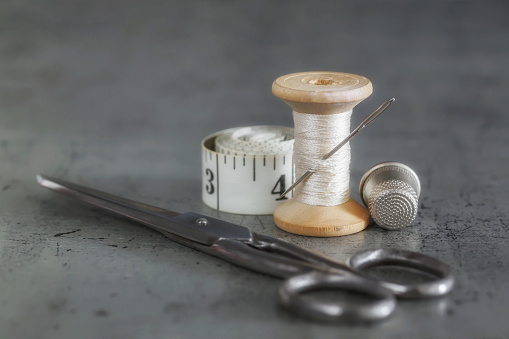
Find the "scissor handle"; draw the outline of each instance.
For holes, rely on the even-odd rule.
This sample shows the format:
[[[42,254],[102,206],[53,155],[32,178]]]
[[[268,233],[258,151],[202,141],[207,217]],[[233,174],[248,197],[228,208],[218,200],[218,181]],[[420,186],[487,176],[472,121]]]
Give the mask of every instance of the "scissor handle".
[[[409,284],[402,284],[379,280],[377,282],[400,298],[429,298],[442,296],[450,292],[454,284],[454,278],[448,265],[437,259],[423,254],[410,251],[394,249],[377,249],[375,250],[367,250],[358,252],[351,257],[348,262],[349,266],[354,269],[365,273],[365,270],[372,267],[390,265],[406,267],[433,275],[437,279],[430,281],[421,283]]]
[[[331,272],[312,271],[307,273],[294,276],[286,280],[279,289],[279,297],[281,305],[290,310],[303,316],[317,320],[324,321],[341,321],[339,320],[362,322],[372,322],[384,319],[393,313],[396,305],[396,301],[394,295],[389,291],[376,282],[363,278],[351,275],[341,275]],[[303,298],[303,294],[312,290],[336,289],[356,292],[374,299],[370,303],[335,302],[331,302],[310,298]]]

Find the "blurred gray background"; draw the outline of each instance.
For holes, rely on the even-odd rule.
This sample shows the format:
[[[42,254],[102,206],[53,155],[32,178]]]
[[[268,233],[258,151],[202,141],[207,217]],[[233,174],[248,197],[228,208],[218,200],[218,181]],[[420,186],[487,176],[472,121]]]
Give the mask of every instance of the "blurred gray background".
[[[509,268],[508,227],[509,141],[509,4],[505,1],[407,1],[403,0],[317,1],[127,1],[1,0],[0,11],[0,337],[5,338],[329,338],[348,337],[371,338],[509,338]],[[338,238],[311,238],[292,235],[276,229],[271,216],[240,216],[214,211],[201,204],[200,140],[207,135],[226,128],[262,124],[294,126],[290,109],[271,94],[271,81],[284,74],[312,70],[342,71],[364,75],[372,81],[375,93],[356,108],[352,120],[353,127],[390,96],[397,99],[390,109],[352,142],[351,185],[353,198],[359,201],[357,187],[362,174],[376,163],[393,159],[411,166],[419,175],[423,186],[418,217],[413,226],[390,233],[372,225],[359,234]],[[284,239],[342,261],[359,249],[387,247],[415,250],[443,259],[453,267],[458,284],[446,299],[423,302],[400,302],[393,318],[376,325],[328,325],[307,321],[276,307],[277,279],[254,273],[173,243],[152,231],[60,197],[37,186],[34,176],[39,172],[178,211],[194,211],[246,226],[254,231]]]

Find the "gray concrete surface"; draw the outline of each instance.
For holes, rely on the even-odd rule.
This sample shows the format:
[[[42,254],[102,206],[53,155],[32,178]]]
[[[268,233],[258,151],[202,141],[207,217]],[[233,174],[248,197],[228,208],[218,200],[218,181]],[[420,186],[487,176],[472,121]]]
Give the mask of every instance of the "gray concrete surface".
[[[267,1],[245,2],[219,1],[126,1],[2,0],[0,6],[0,338],[509,338],[509,253],[508,244],[509,130],[509,7],[506,1]],[[364,171],[380,161],[395,160],[411,165],[420,176],[423,185],[419,215],[414,225],[399,232],[389,232],[372,226],[363,232],[342,238],[310,238],[291,235],[277,229],[270,216],[242,216],[219,213],[204,206],[201,201],[200,139],[209,134],[225,128],[258,124],[293,125],[290,110],[270,93],[271,82],[279,75],[306,70],[332,70],[363,74],[372,80],[376,92],[354,111],[353,125],[390,96],[398,99],[391,109],[352,142],[351,188],[357,201],[356,187]],[[194,211],[247,226],[252,230],[299,244],[340,260],[363,248],[392,247],[421,251],[450,263],[458,280],[455,290],[446,299],[421,302],[400,302],[393,318],[376,325],[325,325],[304,320],[279,309],[274,299],[279,280],[254,273],[173,243],[154,232],[58,196],[35,185],[35,175],[41,172],[177,211]]]

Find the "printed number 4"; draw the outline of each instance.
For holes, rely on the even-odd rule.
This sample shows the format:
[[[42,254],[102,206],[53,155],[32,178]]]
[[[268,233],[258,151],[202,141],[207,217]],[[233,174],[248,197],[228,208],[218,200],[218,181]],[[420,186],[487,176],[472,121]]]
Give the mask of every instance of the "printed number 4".
[[[285,184],[285,174],[281,175],[271,192],[272,194],[276,194],[279,196],[284,193],[286,189]],[[288,199],[286,196],[284,197],[275,199],[276,201],[280,200],[284,200]]]

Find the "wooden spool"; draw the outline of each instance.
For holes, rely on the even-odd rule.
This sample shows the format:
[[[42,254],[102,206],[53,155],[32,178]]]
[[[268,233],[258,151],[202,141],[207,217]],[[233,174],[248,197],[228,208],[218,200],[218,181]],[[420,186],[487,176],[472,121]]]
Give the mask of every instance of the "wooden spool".
[[[282,76],[275,80],[272,87],[273,94],[281,99],[295,111],[300,113],[325,115],[342,113],[350,111],[359,103],[372,93],[372,84],[367,78],[358,75],[336,72],[302,72]],[[341,236],[359,232],[367,227],[370,217],[368,210],[350,198],[346,203],[334,206],[318,206],[303,204],[294,198],[275,208],[274,218],[276,225],[280,228],[291,233],[302,235],[323,237],[332,236]],[[303,181],[300,185],[305,185],[308,180],[312,180],[312,176]],[[298,189],[294,194],[298,195]]]

